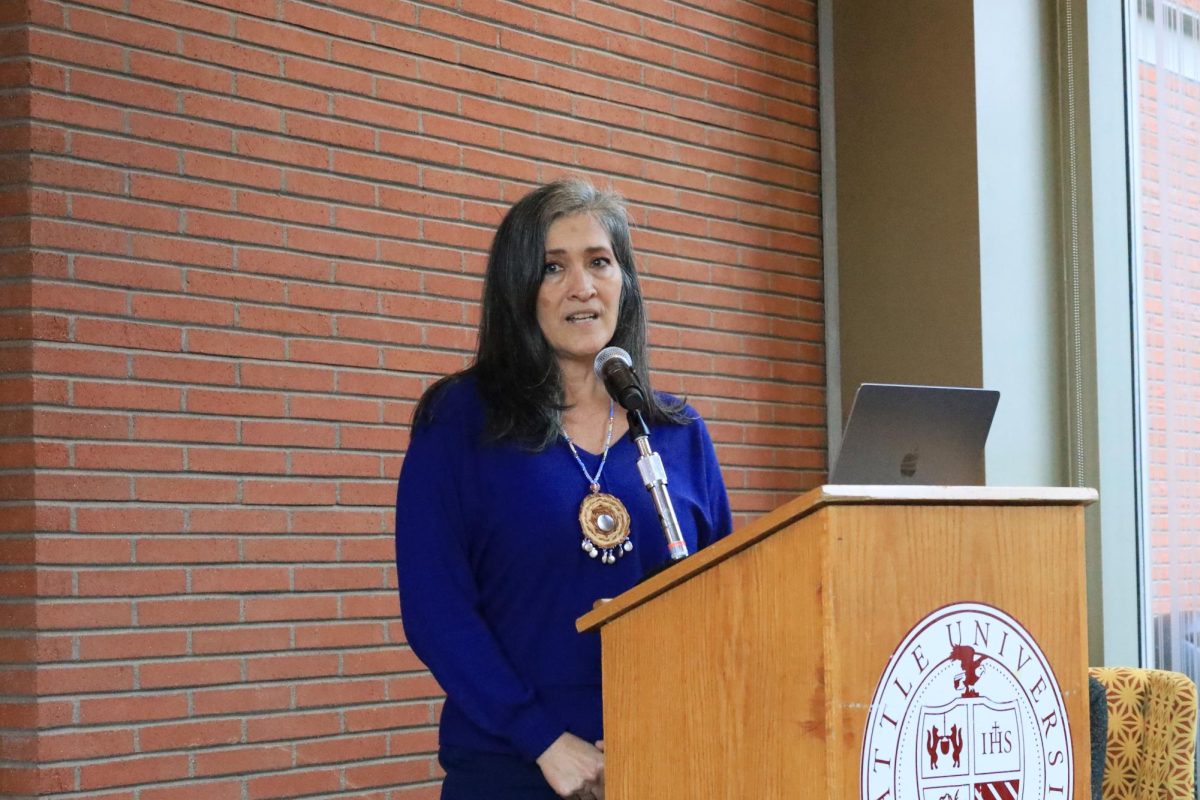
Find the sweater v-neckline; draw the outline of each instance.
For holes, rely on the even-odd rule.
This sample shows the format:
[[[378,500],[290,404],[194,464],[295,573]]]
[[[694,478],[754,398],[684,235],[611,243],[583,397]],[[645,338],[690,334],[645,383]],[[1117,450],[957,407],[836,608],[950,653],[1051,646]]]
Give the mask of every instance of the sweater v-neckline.
[[[603,452],[596,453],[582,446],[576,441],[574,445],[576,449],[581,455],[585,455],[593,460],[600,460],[603,456]],[[627,438],[628,429],[619,436],[615,436],[608,449],[610,454]],[[568,446],[568,453],[570,448]]]

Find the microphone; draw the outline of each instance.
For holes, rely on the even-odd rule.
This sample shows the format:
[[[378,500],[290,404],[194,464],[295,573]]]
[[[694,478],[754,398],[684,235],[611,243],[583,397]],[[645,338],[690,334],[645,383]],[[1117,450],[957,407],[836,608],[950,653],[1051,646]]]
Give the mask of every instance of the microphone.
[[[637,467],[658,514],[666,540],[670,560],[674,562],[688,556],[689,552],[667,489],[667,476],[660,456],[652,450],[649,440],[649,430],[641,413],[646,406],[646,396],[632,369],[632,357],[620,347],[611,346],[600,350],[594,361],[594,372],[603,382],[608,392],[627,412],[630,437],[634,440],[639,452]]]
[[[633,364],[631,357],[624,349],[614,346],[603,348],[596,356],[594,362],[594,371],[597,377],[602,380],[609,394],[625,409],[631,412],[640,411],[646,407],[646,397],[632,368]]]

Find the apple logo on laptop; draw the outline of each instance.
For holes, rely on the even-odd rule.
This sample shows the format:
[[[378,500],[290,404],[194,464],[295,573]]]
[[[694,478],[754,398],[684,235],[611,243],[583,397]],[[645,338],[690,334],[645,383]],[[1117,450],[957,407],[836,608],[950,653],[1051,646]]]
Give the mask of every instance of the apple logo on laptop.
[[[911,478],[916,474],[918,463],[918,452],[914,450],[903,456],[900,465],[900,472],[903,477],[907,478]]]

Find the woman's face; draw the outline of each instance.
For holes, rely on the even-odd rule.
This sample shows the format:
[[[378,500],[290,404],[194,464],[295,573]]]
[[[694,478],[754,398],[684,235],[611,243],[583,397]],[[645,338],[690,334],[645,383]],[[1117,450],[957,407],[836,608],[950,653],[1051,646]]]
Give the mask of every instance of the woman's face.
[[[613,337],[617,323],[623,278],[621,267],[616,261],[608,233],[591,214],[581,213],[557,219],[547,230],[544,273],[537,297],[537,319],[540,329],[561,363],[570,361],[591,362],[594,357]]]

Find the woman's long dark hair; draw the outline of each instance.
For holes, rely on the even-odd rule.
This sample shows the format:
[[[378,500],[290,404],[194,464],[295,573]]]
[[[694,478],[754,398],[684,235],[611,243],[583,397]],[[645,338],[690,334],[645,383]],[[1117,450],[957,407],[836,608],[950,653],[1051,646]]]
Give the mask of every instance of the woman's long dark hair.
[[[515,442],[538,451],[550,445],[560,433],[560,414],[565,407],[558,363],[537,322],[536,300],[544,273],[546,233],[554,221],[580,212],[592,215],[607,232],[623,278],[617,325],[609,344],[623,348],[633,357],[634,369],[650,400],[644,414],[652,422],[686,423],[682,402],[666,406],[652,390],[647,367],[645,314],[625,208],[618,195],[598,190],[583,180],[562,179],[539,188],[522,198],[509,210],[496,231],[486,269],[477,352],[472,366],[438,381],[424,393],[413,415],[416,427],[432,420],[437,393],[446,385],[467,374],[474,377],[487,409],[486,434],[490,440]]]

